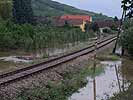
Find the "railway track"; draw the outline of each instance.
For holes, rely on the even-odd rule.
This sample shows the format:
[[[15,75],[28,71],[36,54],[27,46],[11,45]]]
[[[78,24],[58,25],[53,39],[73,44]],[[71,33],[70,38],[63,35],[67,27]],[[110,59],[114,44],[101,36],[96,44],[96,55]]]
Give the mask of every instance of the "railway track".
[[[85,55],[94,51],[94,44],[91,44],[91,45],[87,47],[80,50],[76,51],[72,53],[67,54],[56,58],[51,59],[41,63],[34,65],[24,68],[20,69],[10,72],[0,75],[0,86],[2,86],[8,84],[12,82],[14,82],[21,79],[34,74],[42,71],[45,70],[55,67],[60,64],[70,61],[78,57]],[[98,49],[99,49],[107,45],[116,40],[116,38],[118,37],[114,36],[103,40],[99,42],[98,43]]]

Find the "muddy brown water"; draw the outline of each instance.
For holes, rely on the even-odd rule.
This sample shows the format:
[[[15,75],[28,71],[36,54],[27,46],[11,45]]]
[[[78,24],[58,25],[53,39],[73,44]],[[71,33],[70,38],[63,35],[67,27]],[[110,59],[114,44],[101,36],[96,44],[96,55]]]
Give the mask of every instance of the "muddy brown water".
[[[105,72],[100,75],[95,77],[96,78],[87,77],[88,82],[86,86],[80,89],[79,90],[79,91],[75,93],[70,97],[69,98],[68,100],[106,100],[111,97],[115,94],[118,94],[120,91],[127,90],[129,85],[130,85],[130,83],[129,81],[133,80],[133,61],[128,60],[124,59],[121,61],[105,61],[101,62],[103,65],[105,69],[104,68]]]

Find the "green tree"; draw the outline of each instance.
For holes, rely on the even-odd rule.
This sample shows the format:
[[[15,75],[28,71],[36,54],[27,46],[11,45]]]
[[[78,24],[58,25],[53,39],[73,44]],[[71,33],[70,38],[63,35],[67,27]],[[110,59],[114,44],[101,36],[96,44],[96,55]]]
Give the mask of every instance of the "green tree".
[[[12,15],[12,1],[10,0],[1,0],[0,3],[0,17],[4,19],[7,19],[11,17]]]
[[[118,17],[116,15],[114,18],[115,23],[117,21],[119,21]]]
[[[99,31],[99,27],[97,23],[95,21],[92,25],[92,30],[95,32]]]
[[[13,17],[15,22],[19,24],[29,23],[32,24],[33,22],[33,12],[31,4],[31,0],[13,0]]]
[[[122,6],[120,6],[124,9],[123,10],[127,12],[126,17],[129,18],[133,17],[133,0],[123,0],[122,2]]]
[[[122,17],[120,21],[120,26],[118,31],[117,38],[114,49],[113,48],[113,53],[115,53],[118,41],[121,31],[123,23],[123,20],[124,22],[126,18],[132,18],[133,16],[133,0],[122,0],[121,4],[122,2],[122,5],[121,6],[123,10]],[[124,53],[124,49],[122,46],[122,56]]]
[[[133,56],[133,20],[129,20],[125,22],[124,25],[124,31],[121,36],[121,41],[123,48],[127,50],[130,55]]]

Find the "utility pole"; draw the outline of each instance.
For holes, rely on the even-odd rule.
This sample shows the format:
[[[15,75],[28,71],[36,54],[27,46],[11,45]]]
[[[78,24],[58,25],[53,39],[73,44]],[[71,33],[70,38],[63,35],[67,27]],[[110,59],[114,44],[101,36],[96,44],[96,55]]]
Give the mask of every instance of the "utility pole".
[[[94,96],[94,100],[96,100],[96,82],[95,75],[97,63],[97,55],[98,43],[98,39],[100,39],[100,36],[97,29],[96,36],[96,37],[94,45],[94,59],[93,72],[94,77],[93,82],[93,90]]]
[[[94,100],[96,100],[96,82],[95,78],[96,66],[97,66],[96,62],[97,54],[97,50],[98,38],[96,37],[94,45],[94,59],[93,72],[94,77],[93,82],[93,88]]]
[[[122,28],[124,18],[125,19],[126,12],[127,11],[123,10],[122,18],[121,18],[119,27],[117,35],[117,40],[116,38],[115,46],[112,53],[115,54],[115,53],[119,39]]]
[[[117,38],[115,45],[115,46],[112,53],[116,54],[115,53],[117,46],[117,44],[119,40],[120,34],[122,29],[123,21],[124,21],[126,17],[130,17],[129,18],[133,16],[132,14],[133,12],[132,12],[132,5],[133,1],[131,0],[122,0],[122,6],[121,7],[123,8],[122,17],[121,18],[119,27],[118,31]],[[124,54],[124,50],[122,46],[122,56]],[[128,12],[127,14],[127,10],[128,11],[130,12]],[[131,10],[131,11],[129,11],[129,10]]]

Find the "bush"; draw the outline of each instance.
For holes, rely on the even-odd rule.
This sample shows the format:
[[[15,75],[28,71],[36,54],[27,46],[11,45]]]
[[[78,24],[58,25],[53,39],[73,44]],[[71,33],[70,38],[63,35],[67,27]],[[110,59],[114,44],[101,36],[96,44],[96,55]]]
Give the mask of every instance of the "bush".
[[[94,34],[89,32],[83,33],[79,28],[69,27],[61,27],[43,26],[34,26],[27,24],[19,25],[14,23],[10,21],[2,21],[1,19],[0,28],[0,49],[16,49],[27,50],[27,51],[31,50],[42,49],[46,47],[50,47],[56,45],[62,45],[67,43],[71,43],[81,41],[81,42],[86,41],[91,37],[95,36],[94,35]]]
[[[123,26],[124,30],[124,31],[121,36],[121,43],[123,47],[127,50],[129,54],[133,56],[133,20],[128,21],[130,20],[126,21],[124,24],[124,28]]]
[[[104,34],[105,33],[112,34],[115,32],[109,28],[107,28],[103,29]]]

